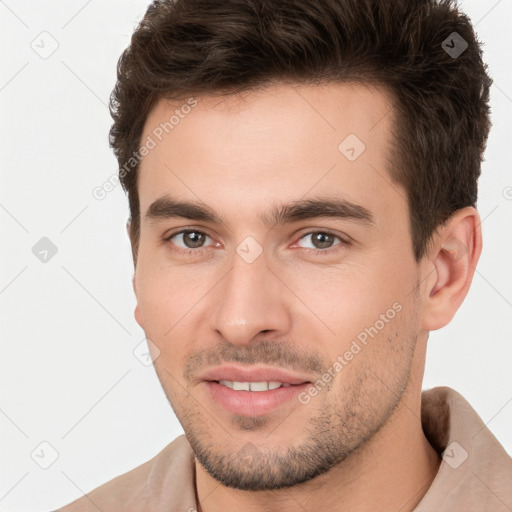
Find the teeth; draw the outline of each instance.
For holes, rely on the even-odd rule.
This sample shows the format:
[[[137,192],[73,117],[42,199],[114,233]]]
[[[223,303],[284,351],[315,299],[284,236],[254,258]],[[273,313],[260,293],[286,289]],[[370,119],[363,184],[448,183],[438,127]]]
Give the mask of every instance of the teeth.
[[[255,391],[264,391],[276,389],[282,387],[286,387],[291,385],[288,383],[284,383],[276,381],[244,382],[230,381],[224,380],[220,380],[219,383],[230,388],[234,390]]]

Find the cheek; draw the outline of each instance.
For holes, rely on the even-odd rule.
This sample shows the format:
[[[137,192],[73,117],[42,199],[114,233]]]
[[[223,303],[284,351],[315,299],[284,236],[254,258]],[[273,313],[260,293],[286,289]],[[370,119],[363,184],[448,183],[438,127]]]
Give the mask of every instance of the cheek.
[[[212,272],[200,272],[199,265],[196,270],[179,266],[171,266],[154,263],[150,265],[140,266],[137,271],[137,297],[139,313],[146,337],[152,341],[159,349],[160,355],[154,362],[156,371],[164,381],[169,380],[167,370],[174,374],[179,373],[179,367],[186,358],[187,351],[194,339],[193,334],[198,331],[197,313],[208,299],[206,294],[213,284]]]
[[[410,283],[404,280],[403,276],[399,278],[388,270],[386,266],[368,262],[367,265],[354,265],[329,269],[311,266],[308,272],[287,273],[285,278],[301,301],[323,320],[339,340],[346,340],[356,335],[363,329],[372,325],[395,304],[403,305],[410,290]],[[393,309],[389,315],[395,314]]]
[[[333,355],[333,361],[339,361],[337,367],[339,375],[336,386],[337,391],[342,396],[355,386],[367,398],[366,403],[391,403],[394,396],[398,396],[406,387],[412,365],[418,332],[417,323],[417,307],[410,301],[398,304],[395,302],[393,306],[377,316],[377,320],[369,320],[351,337],[343,341],[343,349]]]
[[[182,292],[180,283],[173,282],[169,275],[160,271],[156,268],[140,266],[137,270],[136,284],[137,288],[137,304],[138,314],[147,337],[159,346],[162,351],[163,340],[171,339],[174,329],[186,312],[185,308],[187,295]]]
[[[151,318],[151,325],[157,325],[163,322],[171,326],[191,308],[200,298],[204,292],[203,288],[207,285],[208,276],[203,272],[182,266],[158,262],[155,257],[153,262],[141,261],[138,267],[136,281],[138,302],[142,313],[147,322]]]

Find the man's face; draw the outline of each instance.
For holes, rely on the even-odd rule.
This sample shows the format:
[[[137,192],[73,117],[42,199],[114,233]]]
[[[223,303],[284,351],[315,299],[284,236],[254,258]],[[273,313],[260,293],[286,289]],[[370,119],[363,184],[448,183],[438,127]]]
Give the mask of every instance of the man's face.
[[[148,116],[141,143],[150,136],[157,144],[142,161],[138,183],[141,211],[141,232],[134,283],[137,297],[136,319],[159,354],[154,363],[158,377],[200,463],[213,476],[227,486],[256,490],[295,485],[327,471],[371,438],[384,425],[401,400],[412,376],[421,371],[416,343],[420,331],[419,268],[413,257],[406,195],[386,171],[390,158],[391,109],[388,97],[382,91],[359,85],[300,86],[276,85],[263,90],[226,97],[198,97],[195,106],[161,100]],[[272,369],[282,370],[304,384],[265,391],[233,390],[216,380],[237,380],[223,368],[270,369],[270,373],[240,380],[286,382],[286,375],[273,378]],[[159,199],[195,203],[212,211],[217,218],[173,217],[169,205],[150,206]],[[327,210],[296,209],[296,215],[276,219],[270,213],[307,200],[340,202],[339,215],[322,216]]]

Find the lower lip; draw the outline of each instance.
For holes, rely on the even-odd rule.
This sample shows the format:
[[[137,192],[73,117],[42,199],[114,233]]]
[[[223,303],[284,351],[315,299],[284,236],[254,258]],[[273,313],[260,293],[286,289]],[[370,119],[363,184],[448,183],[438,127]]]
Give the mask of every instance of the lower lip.
[[[285,403],[297,397],[302,392],[306,390],[311,383],[306,383],[298,385],[292,385],[272,390],[264,391],[236,391],[217,382],[205,381],[209,392],[213,398],[227,410],[232,413],[250,416],[256,416],[268,413]]]

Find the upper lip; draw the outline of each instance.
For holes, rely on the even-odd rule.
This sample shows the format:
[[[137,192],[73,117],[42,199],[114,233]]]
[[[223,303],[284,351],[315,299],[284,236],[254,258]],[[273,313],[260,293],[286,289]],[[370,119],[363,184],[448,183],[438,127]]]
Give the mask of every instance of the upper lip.
[[[222,380],[242,382],[251,382],[274,381],[296,385],[311,382],[308,377],[297,375],[275,367],[256,367],[244,368],[230,365],[211,368],[200,375],[200,380],[207,381],[218,381]]]

